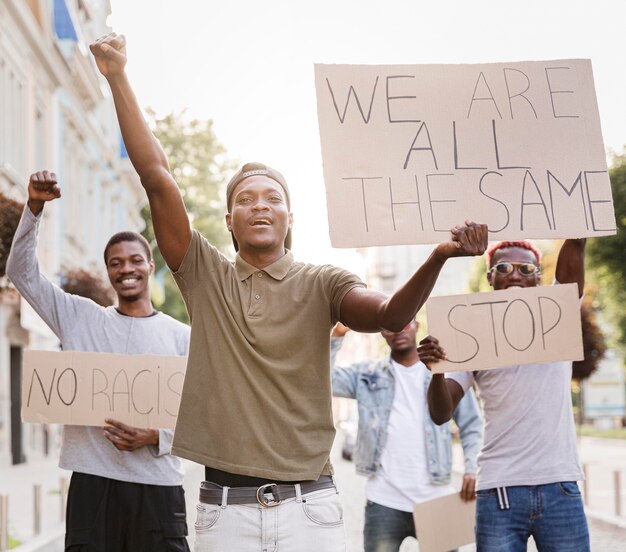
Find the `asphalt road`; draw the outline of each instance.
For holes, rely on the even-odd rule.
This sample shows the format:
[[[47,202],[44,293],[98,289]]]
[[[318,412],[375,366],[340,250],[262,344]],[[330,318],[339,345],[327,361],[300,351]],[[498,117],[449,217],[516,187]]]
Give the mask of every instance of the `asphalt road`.
[[[365,503],[364,488],[364,479],[355,473],[353,463],[343,460],[336,449],[333,453],[333,462],[336,472],[336,477],[344,505],[344,515],[348,547],[346,552],[363,552],[362,530],[363,524],[363,512]],[[590,518],[589,522],[591,537],[591,548],[593,552],[626,552],[626,529],[614,525],[601,522]],[[185,483],[189,529],[190,533],[189,542],[193,544],[193,526],[195,518],[197,491],[199,484],[203,477],[203,467],[187,462]],[[597,458],[599,463],[602,452],[602,442],[583,445],[583,449],[588,458]],[[419,550],[419,545],[415,539],[406,539],[401,548],[401,552],[415,552]],[[475,552],[475,545],[469,545],[461,548],[461,552]],[[531,540],[528,550],[535,552],[536,548]],[[608,448],[615,448],[609,443]],[[596,450],[592,454],[591,449]]]

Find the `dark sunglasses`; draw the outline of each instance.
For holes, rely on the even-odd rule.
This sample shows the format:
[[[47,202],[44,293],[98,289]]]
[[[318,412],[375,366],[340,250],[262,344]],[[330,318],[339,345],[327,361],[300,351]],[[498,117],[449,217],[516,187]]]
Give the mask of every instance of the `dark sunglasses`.
[[[516,268],[522,276],[531,276],[539,271],[539,267],[532,263],[522,263],[500,262],[493,266],[490,270],[492,271],[494,270],[500,274],[504,275],[508,275],[512,273]]]

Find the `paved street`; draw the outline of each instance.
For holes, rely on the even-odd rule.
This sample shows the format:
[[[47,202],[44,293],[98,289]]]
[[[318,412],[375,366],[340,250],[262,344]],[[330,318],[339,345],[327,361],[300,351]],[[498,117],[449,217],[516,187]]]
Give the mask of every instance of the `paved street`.
[[[348,545],[348,552],[363,552],[362,536],[363,514],[365,499],[363,491],[364,485],[364,478],[356,475],[353,463],[343,460],[337,450],[333,450],[333,463],[335,467],[337,480],[343,501],[345,522]],[[593,552],[624,552],[626,548],[626,529],[589,519],[592,549]],[[190,545],[193,541],[193,527],[198,486],[203,476],[203,467],[188,462],[185,481],[190,537]],[[589,458],[597,458],[600,463],[602,451],[606,452],[604,446],[605,440],[598,442],[585,442],[581,444],[581,448]],[[413,539],[407,539],[402,546],[401,552],[415,552],[419,550],[419,544]],[[475,545],[470,545],[460,548],[461,552],[475,552]],[[536,548],[532,540],[527,550],[534,552]],[[607,447],[611,449],[617,448],[610,442]],[[626,443],[620,447],[626,454]],[[626,459],[621,465],[626,467]]]
[[[61,478],[69,479],[69,473],[56,467],[57,459],[51,459],[0,470],[0,495],[9,495],[9,525],[11,535],[25,542],[32,537],[34,528],[33,517],[33,483],[42,485],[42,502],[41,523],[42,533],[59,527],[61,512],[59,489]],[[595,511],[608,515],[614,512],[613,469],[626,467],[626,443],[583,438],[580,443],[581,457],[589,466],[590,507]],[[353,464],[344,460],[334,451],[333,458],[344,506],[346,530],[348,538],[348,552],[362,552],[362,537],[363,511],[365,499],[363,492],[364,479],[355,474]],[[600,522],[590,516],[589,520],[591,532],[592,550],[596,552],[623,552],[626,548],[626,529]],[[198,488],[203,476],[203,467],[185,461],[186,477],[185,484],[190,535],[190,544],[193,540],[193,528]],[[405,541],[401,552],[416,552],[419,548],[415,541]],[[463,547],[463,552],[474,551],[474,546]],[[623,486],[622,493],[626,498],[626,490]],[[626,516],[621,520],[626,526]],[[528,550],[536,550],[531,546]]]

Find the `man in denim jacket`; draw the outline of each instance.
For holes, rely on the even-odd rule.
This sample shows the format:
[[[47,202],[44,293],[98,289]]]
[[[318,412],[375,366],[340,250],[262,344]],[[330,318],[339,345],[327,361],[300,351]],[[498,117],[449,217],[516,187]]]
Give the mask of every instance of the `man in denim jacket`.
[[[368,361],[356,363],[347,367],[335,367],[335,359],[348,328],[340,325],[333,330],[331,342],[332,378],[333,395],[357,400],[359,417],[358,432],[354,457],[357,473],[369,477],[365,488],[367,503],[365,512],[364,543],[365,552],[397,552],[406,536],[416,537],[412,514],[414,504],[455,492],[450,486],[452,457],[450,425],[438,426],[430,420],[426,398],[431,375],[418,356],[416,338],[418,323],[414,320],[400,332],[381,332],[391,349],[390,357],[376,362]],[[454,412],[454,419],[459,428],[465,459],[465,467],[461,495],[464,500],[474,500],[477,456],[482,443],[483,424],[476,398],[470,390]]]

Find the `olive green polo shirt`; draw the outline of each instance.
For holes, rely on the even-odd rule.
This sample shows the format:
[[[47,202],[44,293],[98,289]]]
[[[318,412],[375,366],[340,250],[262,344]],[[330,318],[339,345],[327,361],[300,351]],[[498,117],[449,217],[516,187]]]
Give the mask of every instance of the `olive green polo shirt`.
[[[295,262],[291,252],[262,270],[248,264],[238,254],[233,264],[194,230],[189,248],[178,271],[174,275],[186,303],[191,319],[190,351],[173,445],[172,453],[210,467],[234,473],[284,481],[317,479],[321,473],[330,473],[329,455],[335,432],[332,418],[329,356],[330,330],[339,319],[341,303],[348,290],[365,285],[353,273],[328,265],[320,266]]]

